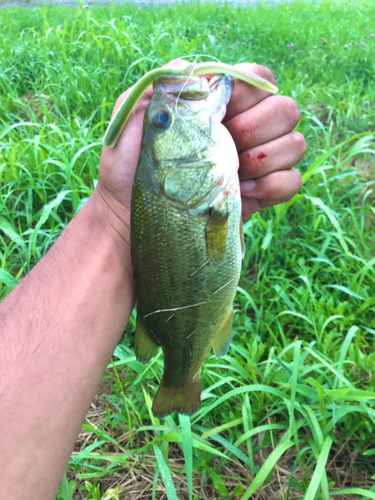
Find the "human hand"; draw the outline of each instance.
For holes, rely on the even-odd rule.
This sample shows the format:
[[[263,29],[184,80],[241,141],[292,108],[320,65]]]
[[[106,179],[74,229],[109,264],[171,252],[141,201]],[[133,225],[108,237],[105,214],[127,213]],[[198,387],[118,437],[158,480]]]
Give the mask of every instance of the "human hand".
[[[306,143],[302,134],[294,131],[300,116],[296,102],[291,98],[284,96],[273,96],[263,90],[250,86],[244,82],[235,79],[232,97],[227,108],[227,112],[223,122],[231,134],[238,150],[240,163],[239,173],[242,197],[243,215],[244,219],[248,218],[254,213],[266,207],[273,206],[288,201],[297,193],[302,184],[301,175],[293,168],[302,158],[306,151]],[[275,84],[274,76],[268,68],[254,64],[245,63],[239,65]]]
[[[245,219],[263,208],[288,201],[297,193],[301,186],[301,177],[298,171],[292,169],[306,153],[306,142],[300,133],[293,131],[299,120],[299,110],[294,100],[284,96],[272,96],[267,92],[236,79],[231,99],[223,122],[233,137],[239,154],[240,166],[239,172],[243,205],[243,215]],[[137,103],[114,149],[104,146],[100,163],[98,190],[102,198],[125,224],[129,228],[131,191],[141,145],[144,112],[152,96],[152,88],[149,88]],[[244,63],[249,70],[270,81],[275,84],[274,76],[267,68],[254,64]],[[189,64],[183,60],[175,60],[166,65],[175,68],[182,68]],[[113,115],[131,90],[129,88],[117,101],[114,108]]]
[[[119,222],[124,224],[125,237],[129,242],[130,232],[130,214],[131,194],[134,177],[140,153],[142,137],[144,115],[147,107],[152,97],[153,90],[150,86],[138,101],[133,110],[114,148],[103,146],[99,170],[99,178],[97,186],[95,190],[99,197],[115,216]],[[120,106],[132,89],[130,88],[117,99],[111,117],[111,120]]]

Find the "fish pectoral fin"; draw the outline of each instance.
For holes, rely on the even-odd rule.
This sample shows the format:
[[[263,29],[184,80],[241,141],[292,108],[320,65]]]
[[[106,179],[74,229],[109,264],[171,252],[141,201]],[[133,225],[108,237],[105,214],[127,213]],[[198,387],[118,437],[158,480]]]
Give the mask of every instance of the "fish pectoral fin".
[[[212,342],[212,345],[216,358],[224,357],[228,351],[230,345],[231,339],[232,328],[233,314],[233,308],[230,308],[229,312],[226,317],[215,336]]]
[[[137,318],[135,334],[135,352],[137,361],[143,364],[148,363],[156,354],[158,350],[159,346],[157,343],[157,339],[153,336],[152,332],[148,332],[140,315],[141,314],[137,314]]]
[[[205,229],[207,249],[208,258],[214,261],[222,260],[225,256],[227,240],[228,224],[229,213],[226,209],[218,211],[216,207],[209,210],[209,219]]]
[[[176,411],[183,414],[192,415],[199,407],[201,403],[201,380],[199,376],[197,379],[180,387],[167,387],[163,378],[162,380],[153,403],[152,410],[153,414],[157,417],[164,417],[173,412]]]

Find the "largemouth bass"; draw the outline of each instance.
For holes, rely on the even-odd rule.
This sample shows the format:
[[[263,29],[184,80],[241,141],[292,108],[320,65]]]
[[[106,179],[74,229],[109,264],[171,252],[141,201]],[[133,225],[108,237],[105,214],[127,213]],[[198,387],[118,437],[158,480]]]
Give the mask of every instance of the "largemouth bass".
[[[238,156],[232,137],[221,123],[232,91],[232,76],[216,76],[208,82],[206,78],[179,76],[161,76],[155,80],[153,97],[145,114],[141,153],[133,185],[131,225],[131,250],[137,296],[137,320],[135,336],[136,354],[138,361],[146,364],[162,346],[164,358],[164,374],[153,404],[153,413],[160,418],[174,411],[187,414],[193,414],[200,405],[201,382],[200,373],[202,365],[211,347],[217,357],[225,355],[229,347],[232,327],[233,303],[239,278],[244,247],[242,234],[241,201],[238,174]]]

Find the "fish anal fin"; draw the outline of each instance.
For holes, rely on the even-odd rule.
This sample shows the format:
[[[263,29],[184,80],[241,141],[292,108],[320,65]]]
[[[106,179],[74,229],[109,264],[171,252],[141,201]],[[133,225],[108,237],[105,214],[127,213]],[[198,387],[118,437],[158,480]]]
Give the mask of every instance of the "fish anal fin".
[[[197,411],[201,403],[201,380],[199,376],[197,379],[180,387],[166,387],[164,380],[162,380],[156,395],[152,408],[153,414],[157,417],[164,417],[175,411],[183,414],[190,415]]]
[[[153,337],[152,333],[148,332],[139,314],[138,313],[137,318],[135,334],[135,352],[137,361],[143,364],[148,363],[156,354],[158,350],[159,346],[157,343],[157,339]]]
[[[222,260],[225,256],[227,240],[228,224],[228,220],[229,214],[226,210],[222,211],[217,211],[216,209],[212,208],[209,213],[209,219],[205,229],[208,259],[209,258],[214,261]]]
[[[233,310],[231,307],[224,321],[212,341],[212,345],[216,358],[224,357],[228,351],[230,345],[231,339],[232,328]]]

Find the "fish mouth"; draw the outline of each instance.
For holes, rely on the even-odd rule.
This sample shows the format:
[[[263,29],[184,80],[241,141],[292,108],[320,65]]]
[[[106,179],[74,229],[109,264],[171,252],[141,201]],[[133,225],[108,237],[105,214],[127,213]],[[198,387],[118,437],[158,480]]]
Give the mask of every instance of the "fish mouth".
[[[168,94],[178,99],[193,101],[204,100],[210,95],[210,87],[207,79],[198,77],[172,76],[164,75],[166,76],[161,76],[155,79],[153,86],[155,93]]]

